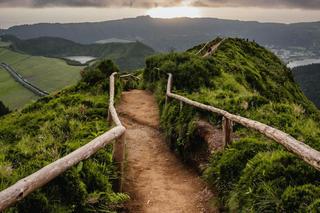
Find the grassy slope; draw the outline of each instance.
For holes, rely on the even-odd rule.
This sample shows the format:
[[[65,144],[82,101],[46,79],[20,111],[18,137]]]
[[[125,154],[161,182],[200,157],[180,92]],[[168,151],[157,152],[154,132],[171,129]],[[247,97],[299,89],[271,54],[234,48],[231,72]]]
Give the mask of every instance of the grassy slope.
[[[47,58],[43,57],[36,57],[28,55],[15,52],[5,48],[0,48],[0,61],[7,63],[17,70],[22,76],[42,89],[51,92],[59,90],[64,87],[76,83],[80,78],[80,71],[81,67],[75,67],[67,65],[63,60]]]
[[[103,79],[97,79],[94,84],[82,81],[77,85],[50,96],[43,98],[19,111],[10,114],[0,118],[0,191],[22,178],[69,153],[110,129],[106,122],[108,99],[108,80],[103,74]],[[80,163],[63,174],[44,187],[32,194],[12,208],[8,212],[83,212],[101,211],[107,212],[118,207],[117,203],[127,199],[126,195],[113,193],[112,184],[117,175],[112,160],[112,146],[110,145],[89,159]]]
[[[172,144],[173,148],[187,160],[195,147],[202,143],[195,135],[194,121],[202,117],[206,117],[215,125],[221,125],[221,117],[198,111],[186,106],[179,112],[179,103],[173,100],[168,107],[163,108],[165,88],[167,79],[166,72],[172,72],[174,77],[174,90],[178,93],[182,94],[200,102],[218,107],[265,123],[283,130],[320,151],[320,133],[319,112],[313,104],[304,96],[299,87],[295,84],[291,73],[281,61],[270,52],[255,43],[237,39],[227,39],[212,57],[204,58],[194,55],[201,46],[186,53],[154,56],[148,59],[144,75],[145,82],[155,91],[158,97],[161,109],[161,125]],[[204,174],[208,182],[215,186],[220,194],[222,203],[232,211],[245,212],[275,212],[310,211],[319,207],[320,186],[319,177],[320,173],[315,170],[277,144],[254,132],[237,125],[234,127],[236,134],[242,139],[237,141],[224,152],[212,154],[212,159]]]
[[[14,80],[7,71],[1,68],[0,69],[0,100],[7,106],[11,109],[16,109],[24,105],[32,100],[36,100],[37,96],[33,93],[26,89],[21,85]]]

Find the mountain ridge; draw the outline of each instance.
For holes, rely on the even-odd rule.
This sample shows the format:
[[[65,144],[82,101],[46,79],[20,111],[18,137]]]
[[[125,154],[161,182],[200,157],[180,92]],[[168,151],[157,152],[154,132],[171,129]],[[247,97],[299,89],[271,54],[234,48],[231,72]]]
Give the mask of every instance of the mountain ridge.
[[[31,25],[14,26],[6,30],[1,34],[11,34],[23,39],[27,39],[42,36],[47,36],[60,37],[80,43],[93,43],[96,41],[111,38],[115,38],[131,40],[138,40],[146,44],[159,51],[169,51],[172,49],[181,50],[185,50],[190,47],[209,40],[218,36],[247,38],[251,40],[255,40],[262,45],[277,46],[280,48],[284,48],[296,46],[300,47],[317,49],[320,45],[320,22],[311,22],[287,24],[270,22],[266,23],[251,21],[232,20],[212,18],[179,18],[169,19],[153,18],[149,16],[140,16],[140,17],[98,22],[74,23],[67,24],[55,23],[51,24],[43,23]]]
[[[119,65],[122,70],[132,70],[143,67],[145,57],[154,54],[155,52],[152,48],[138,41],[130,43],[117,43],[95,44],[81,44],[64,38],[54,37],[41,37],[23,40],[11,35],[1,35],[2,41],[11,42],[10,48],[15,51],[22,52],[32,55],[37,56],[56,57],[60,58],[64,58],[70,56],[89,56],[94,57],[99,59],[108,58],[112,59]]]

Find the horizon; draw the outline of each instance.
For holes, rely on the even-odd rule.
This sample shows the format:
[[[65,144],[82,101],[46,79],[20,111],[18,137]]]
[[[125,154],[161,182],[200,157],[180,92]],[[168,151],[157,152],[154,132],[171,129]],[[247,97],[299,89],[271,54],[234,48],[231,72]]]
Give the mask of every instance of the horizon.
[[[102,20],[93,20],[89,21],[83,20],[77,22],[77,21],[71,22],[73,21],[54,21],[50,22],[50,21],[23,23],[11,25],[6,26],[8,27],[3,27],[3,24],[0,23],[0,30],[6,30],[12,27],[19,26],[25,26],[41,24],[71,24],[92,23],[99,23],[103,22],[114,21],[130,19],[136,19],[142,17],[148,17],[152,19],[161,19],[165,20],[176,19],[185,19],[183,18],[192,19],[209,19],[228,20],[232,21],[251,22],[255,22],[265,24],[284,24],[286,25],[304,23],[316,23],[320,22],[320,18],[315,20],[311,20],[291,22],[272,21],[264,20],[266,21],[260,20],[247,20],[232,18],[228,18],[212,17],[208,16],[196,17],[183,16],[179,17],[167,17],[169,18],[161,17],[154,17],[148,14],[143,14],[145,15],[139,15],[130,17],[114,18]],[[1,13],[0,16],[1,18]]]
[[[13,26],[22,25],[27,25],[41,23],[74,23],[110,21],[149,15],[153,18],[176,18],[180,17],[199,18],[213,18],[229,20],[250,21],[256,21],[262,23],[279,23],[288,24],[295,23],[316,22],[320,22],[320,4],[315,0],[308,0],[307,2],[296,0],[294,4],[284,0],[278,1],[272,5],[261,1],[243,0],[239,3],[230,0],[226,1],[220,5],[213,4],[215,0],[208,1],[207,5],[197,3],[194,1],[178,0],[176,4],[171,3],[167,0],[162,0],[156,4],[159,0],[153,0],[154,4],[143,4],[145,0],[133,0],[133,5],[126,5],[125,3],[114,5],[103,5],[108,3],[102,0],[99,4],[94,1],[86,1],[82,0],[72,1],[47,1],[43,3],[33,0],[23,1],[25,0],[5,0],[0,3],[0,29],[7,29]]]

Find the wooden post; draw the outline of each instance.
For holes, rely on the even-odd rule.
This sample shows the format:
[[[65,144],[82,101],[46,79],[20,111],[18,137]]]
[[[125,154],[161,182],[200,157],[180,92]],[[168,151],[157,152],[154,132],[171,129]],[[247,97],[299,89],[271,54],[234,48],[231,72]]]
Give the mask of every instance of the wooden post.
[[[112,118],[111,113],[108,107],[108,110],[107,121],[110,126],[112,122]]]
[[[171,94],[172,86],[172,74],[170,73],[168,74],[169,78],[168,76],[167,88],[166,93],[165,105],[166,107],[169,102],[169,94]]]
[[[232,138],[231,133],[232,135],[232,121],[225,117],[223,117],[222,125],[223,133],[223,140],[224,148],[228,147],[227,146],[231,144]]]
[[[117,192],[122,192],[124,175],[124,171],[126,150],[126,147],[125,132],[122,136],[117,139],[116,140],[113,145],[113,159],[116,164],[119,176],[118,179],[115,184],[115,190],[119,191]]]

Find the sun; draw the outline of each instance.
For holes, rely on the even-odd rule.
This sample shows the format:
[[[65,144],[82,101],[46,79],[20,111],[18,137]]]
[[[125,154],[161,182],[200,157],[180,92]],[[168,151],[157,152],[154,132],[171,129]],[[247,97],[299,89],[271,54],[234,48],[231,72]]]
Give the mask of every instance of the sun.
[[[153,8],[147,11],[147,15],[148,15],[155,18],[169,18],[184,17],[188,17],[192,18],[196,17],[200,17],[200,10],[194,7],[182,6],[180,7],[161,7]]]

